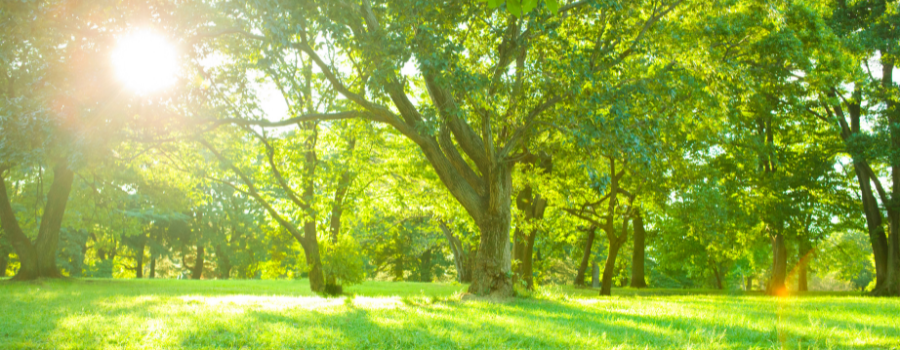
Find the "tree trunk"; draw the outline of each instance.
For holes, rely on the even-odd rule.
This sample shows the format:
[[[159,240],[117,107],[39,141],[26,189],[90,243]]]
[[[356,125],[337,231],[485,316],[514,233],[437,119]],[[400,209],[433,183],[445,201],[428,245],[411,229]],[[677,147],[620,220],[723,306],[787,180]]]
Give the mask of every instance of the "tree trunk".
[[[463,283],[470,283],[472,278],[473,254],[471,250],[466,250],[463,244],[459,238],[455,236],[445,222],[441,221],[439,226],[447,239],[454,257],[454,261],[457,271],[458,282]]]
[[[139,279],[144,277],[143,276],[143,258],[144,260],[143,251],[143,246],[141,246],[141,250],[140,254],[137,254],[135,258],[136,262],[135,271],[136,275],[135,277]]]
[[[754,279],[752,275],[748,275],[747,277],[746,275],[746,282],[745,291],[749,291],[748,292],[753,290],[753,279]]]
[[[202,244],[198,243],[196,249],[196,258],[194,266],[191,269],[191,278],[197,280],[201,279],[205,260],[205,250]]]
[[[154,279],[156,276],[156,257],[151,254],[150,263],[149,279]]]
[[[596,226],[591,226],[587,231],[587,238],[583,252],[583,256],[575,277],[574,284],[576,286],[584,286],[585,276],[586,270],[590,261],[590,257],[591,255],[593,242],[595,238],[596,230]]]
[[[36,242],[35,249],[38,253],[38,269],[41,277],[58,278],[62,276],[57,267],[56,262],[59,240],[59,233],[66,208],[74,177],[73,171],[69,168],[68,161],[60,161],[54,168],[54,178],[49,191]]]
[[[4,176],[0,176],[0,223],[16,253],[21,266],[12,280],[31,280],[39,277],[37,261],[37,253],[31,242],[20,227],[8,196]]]
[[[420,257],[419,274],[419,282],[432,282],[432,248],[429,248],[424,251]]]
[[[808,264],[813,255],[812,247],[809,240],[806,238],[801,238],[798,247],[799,251],[798,254],[799,258],[798,267],[798,291],[804,292],[808,291]]]
[[[771,295],[782,295],[787,292],[785,282],[787,265],[786,261],[787,255],[783,234],[778,233],[772,238],[773,254],[773,264],[772,275],[767,292]]]
[[[313,292],[321,293],[325,291],[325,278],[322,267],[320,253],[316,233],[316,225],[315,221],[308,221],[304,223],[304,238],[300,245],[305,249],[306,260],[310,270],[308,275],[310,283],[310,287]]]
[[[609,243],[608,255],[604,267],[600,295],[603,296],[607,296],[611,295],[612,280],[614,272],[617,255],[623,243],[618,240],[612,238]]]
[[[230,250],[225,242],[221,242],[215,246],[215,252],[217,260],[218,278],[221,279],[228,279],[230,276],[230,272],[232,268],[229,255]]]
[[[647,286],[645,278],[645,238],[646,233],[644,227],[643,219],[641,214],[638,212],[634,219],[634,244],[632,260],[632,268],[631,287],[636,288],[646,288]]]
[[[860,188],[861,195],[866,222],[871,245],[872,246],[876,277],[876,283],[875,290],[882,289],[887,277],[888,251],[888,243],[883,223],[882,214],[872,189],[871,179],[867,175],[864,170],[865,164],[854,159],[854,166]]]
[[[713,270],[717,289],[720,290],[724,289],[721,276],[719,271],[718,268],[714,267],[713,266]]]
[[[520,278],[523,278],[523,263],[525,252],[526,239],[525,234],[521,228],[517,227],[514,231],[513,238],[512,259],[516,265],[514,270],[513,279],[513,284],[518,284]]]
[[[9,252],[0,248],[0,277],[5,277],[7,276],[6,271],[8,266],[9,258]]]
[[[530,290],[534,290],[533,267],[533,250],[535,242],[537,231],[536,229],[533,229],[527,237],[525,248],[525,252],[523,255],[523,259],[521,273],[525,280],[526,284],[526,289]]]
[[[488,174],[488,178],[492,179],[488,187],[490,192],[484,204],[487,211],[478,216],[479,220],[476,221],[481,233],[473,274],[473,281],[468,290],[472,294],[484,296],[488,295],[501,298],[513,296],[513,287],[511,278],[511,262],[510,239],[512,179],[510,165],[502,165],[495,168],[496,174]]]
[[[135,268],[136,278],[143,278],[144,252],[147,240],[146,232],[142,236],[138,237],[137,247],[135,247]]]
[[[600,286],[600,276],[599,267],[598,263],[596,261],[592,262],[592,288],[599,288]]]
[[[882,65],[882,85],[884,92],[886,106],[885,113],[890,124],[891,150],[889,157],[891,172],[892,186],[888,200],[885,204],[889,221],[890,234],[888,240],[887,280],[880,295],[900,296],[900,110],[896,98],[898,90],[893,79],[893,72],[895,65],[895,55],[887,54],[883,48],[880,50]],[[886,42],[896,42],[896,34],[892,31],[886,32]]]

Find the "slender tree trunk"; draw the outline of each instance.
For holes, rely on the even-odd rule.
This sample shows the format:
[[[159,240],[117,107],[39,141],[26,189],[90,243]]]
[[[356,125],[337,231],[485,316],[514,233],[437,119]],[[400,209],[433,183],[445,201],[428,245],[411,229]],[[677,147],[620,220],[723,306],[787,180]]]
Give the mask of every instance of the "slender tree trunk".
[[[153,280],[156,276],[156,257],[151,254],[150,263],[149,278]]]
[[[611,239],[609,242],[608,255],[604,267],[602,278],[600,296],[607,296],[611,295],[612,279],[615,272],[615,263],[617,256],[622,244],[619,240]]]
[[[196,247],[196,258],[194,266],[191,270],[191,278],[197,280],[201,279],[204,265],[205,261],[205,251],[204,246],[199,242]]]
[[[135,247],[135,278],[143,278],[144,251],[146,246],[147,239],[146,232],[142,236],[138,237],[137,247]]]
[[[533,229],[527,237],[525,248],[525,254],[523,254],[522,271],[526,284],[526,289],[530,290],[534,290],[533,265],[533,248],[534,248],[537,231],[536,229]]]
[[[634,219],[634,244],[632,260],[632,270],[631,287],[636,288],[647,288],[645,277],[645,240],[646,234],[642,217],[643,216],[638,212]]]
[[[777,233],[772,237],[773,255],[773,264],[772,275],[767,292],[772,295],[778,295],[786,292],[786,286],[785,284],[787,265],[786,259],[787,255],[783,234]]]
[[[713,269],[716,285],[716,289],[720,290],[724,289],[721,276],[718,268],[714,266]]]
[[[525,234],[521,228],[517,227],[514,231],[513,238],[513,248],[512,252],[513,256],[512,259],[516,265],[514,270],[513,279],[513,284],[517,284],[520,278],[523,278],[523,263],[525,252],[526,239]]]
[[[746,282],[745,291],[749,291],[748,292],[753,290],[753,281],[754,277],[752,275],[748,275],[747,277],[746,275]]]
[[[585,276],[586,271],[588,266],[590,262],[590,258],[593,244],[595,238],[596,230],[596,226],[591,226],[587,231],[587,237],[584,249],[582,259],[576,274],[574,282],[574,285],[579,286],[584,286]]]
[[[887,279],[888,249],[888,243],[882,219],[882,214],[877,201],[874,195],[870,179],[863,169],[865,165],[863,162],[854,159],[854,166],[860,188],[861,196],[863,203],[863,211],[865,215],[868,233],[873,252],[873,258],[875,267],[876,279],[875,291],[883,288],[884,283]]]
[[[812,256],[812,246],[808,238],[801,238],[798,245],[799,249],[798,256],[799,256],[798,269],[798,291],[804,292],[808,290],[808,263]]]
[[[432,248],[429,248],[424,251],[420,257],[419,274],[419,282],[432,282]]]
[[[445,222],[441,221],[439,225],[446,238],[447,238],[454,257],[454,261],[457,271],[458,282],[463,283],[467,283],[471,282],[471,270],[473,265],[472,262],[474,261],[472,252],[466,250],[459,238],[455,236]]]
[[[6,271],[8,266],[9,258],[9,254],[10,253],[5,250],[0,249],[0,277],[5,277],[7,276]]]
[[[218,278],[221,279],[228,279],[230,276],[230,272],[232,268],[229,255],[230,251],[231,250],[227,247],[227,243],[223,242],[215,246],[215,252],[217,260]]]

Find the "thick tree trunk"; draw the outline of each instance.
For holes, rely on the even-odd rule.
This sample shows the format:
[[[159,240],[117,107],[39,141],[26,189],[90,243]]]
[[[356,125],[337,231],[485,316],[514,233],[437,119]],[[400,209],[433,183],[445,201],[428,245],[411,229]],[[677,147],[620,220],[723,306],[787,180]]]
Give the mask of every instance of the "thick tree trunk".
[[[617,240],[613,239],[609,241],[608,255],[604,267],[602,278],[600,296],[607,296],[611,295],[612,279],[615,272],[615,262],[620,249],[623,244]]]
[[[637,213],[633,220],[634,222],[634,237],[632,263],[631,287],[636,288],[646,288],[647,286],[645,278],[645,239],[646,234],[641,213]]]
[[[883,290],[879,291],[879,295],[900,296],[900,110],[896,98],[898,90],[893,79],[893,71],[895,66],[894,55],[885,54],[885,50],[881,50],[882,70],[882,86],[884,90],[886,108],[885,113],[890,124],[891,146],[892,151],[889,156],[892,184],[890,194],[888,199],[889,203],[885,203],[888,215],[890,232],[888,243],[887,277]],[[885,32],[890,34],[884,39],[889,42],[897,40],[893,32]]]
[[[786,263],[787,254],[783,234],[778,233],[772,238],[773,256],[773,264],[771,280],[770,280],[767,292],[771,295],[783,295],[787,291],[785,283],[787,268],[787,261]]]
[[[12,280],[30,280],[39,277],[37,262],[37,253],[34,247],[19,225],[7,193],[7,190],[4,176],[0,176],[0,223],[16,253],[21,266]]]
[[[721,276],[718,268],[713,266],[713,270],[717,289],[720,290],[724,289],[724,287],[722,281],[722,276]]]
[[[63,277],[57,267],[56,262],[59,240],[59,233],[66,208],[74,177],[74,172],[70,169],[67,161],[61,161],[54,168],[54,178],[49,191],[36,242],[35,249],[38,253],[38,268],[40,276],[55,278]]]
[[[812,256],[812,246],[810,242],[807,238],[801,238],[798,247],[798,254],[799,258],[798,267],[798,289],[796,290],[803,292],[808,291],[808,264]]]
[[[483,296],[489,295],[496,297],[509,297],[513,295],[512,281],[510,277],[511,261],[510,240],[509,233],[511,217],[509,202],[507,199],[506,204],[495,207],[493,215],[488,215],[478,224],[481,234],[473,275],[473,281],[469,288],[470,293]],[[510,197],[507,189],[506,199]]]
[[[304,236],[301,245],[304,249],[307,263],[309,267],[309,275],[310,287],[313,292],[320,293],[325,291],[325,278],[322,267],[319,247],[316,234],[316,225],[315,221],[308,221],[304,223]]]
[[[575,277],[574,284],[576,286],[584,286],[585,276],[586,271],[588,266],[590,262],[590,258],[592,250],[592,246],[595,238],[596,232],[596,226],[591,226],[587,231],[587,237],[581,261]]]

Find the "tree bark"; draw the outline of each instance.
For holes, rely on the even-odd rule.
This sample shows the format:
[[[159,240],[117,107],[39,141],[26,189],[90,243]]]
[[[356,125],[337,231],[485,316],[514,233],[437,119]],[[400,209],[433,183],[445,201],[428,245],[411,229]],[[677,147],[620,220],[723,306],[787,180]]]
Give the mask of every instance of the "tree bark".
[[[205,250],[202,244],[198,243],[196,247],[196,257],[194,266],[191,269],[191,279],[197,280],[201,279],[205,260]]]
[[[616,257],[622,245],[620,241],[614,239],[609,241],[608,254],[604,267],[602,278],[600,296],[607,296],[611,295],[612,280],[614,272]]]
[[[626,214],[622,221],[622,230],[621,235],[617,236],[614,233],[612,214],[611,210],[607,226],[607,236],[609,243],[608,255],[605,263],[600,294],[602,296],[607,296],[611,295],[612,279],[614,272],[616,258],[621,247],[625,242],[627,238],[627,234],[629,218]]]
[[[895,66],[894,55],[890,53],[880,50],[882,65],[882,86],[886,106],[885,113],[890,125],[891,151],[889,157],[889,162],[891,166],[891,174],[892,184],[890,196],[886,205],[890,232],[888,240],[887,280],[880,295],[900,296],[900,107],[897,103],[898,90],[893,80],[893,71]],[[885,40],[896,42],[897,38],[888,34]]]
[[[232,267],[229,256],[230,250],[225,242],[221,242],[215,246],[215,254],[217,259],[218,279],[229,279]]]
[[[785,284],[787,264],[786,260],[787,256],[783,233],[777,233],[772,237],[773,257],[773,262],[772,275],[767,292],[771,295],[782,295],[787,292],[786,286]]]
[[[644,228],[644,224],[641,213],[639,211],[634,218],[634,237],[632,263],[632,270],[631,287],[636,288],[646,288],[647,286],[645,276],[645,239],[646,233]]]
[[[722,277],[717,267],[714,266],[713,269],[716,284],[716,288],[719,290],[725,289],[724,288],[722,281]]]
[[[457,280],[461,283],[470,283],[472,280],[472,269],[474,261],[474,253],[471,249],[467,249],[462,242],[450,229],[444,221],[440,221],[439,226],[447,239],[454,257],[454,263],[457,270]]]
[[[432,248],[429,248],[424,251],[420,257],[419,272],[419,282],[432,282],[433,278],[431,269],[432,265]]]
[[[526,284],[526,289],[530,290],[534,290],[533,265],[533,253],[534,247],[537,231],[536,229],[532,229],[527,237],[525,248],[525,253],[523,256],[522,268],[521,272],[524,277]]]
[[[584,286],[585,278],[585,274],[588,266],[590,262],[590,257],[591,255],[593,242],[595,238],[596,230],[596,226],[591,226],[587,231],[587,237],[583,253],[582,259],[576,274],[574,282],[574,286]]]
[[[0,223],[16,253],[21,266],[12,280],[31,280],[39,277],[37,262],[37,253],[34,247],[19,225],[7,193],[7,190],[4,176],[0,176]]]
[[[496,174],[488,177],[493,179],[489,187],[490,194],[484,204],[488,211],[478,216],[481,220],[475,220],[482,234],[481,235],[473,275],[473,281],[468,290],[472,294],[484,296],[505,297],[513,296],[513,292],[511,276],[511,256],[510,245],[511,203],[512,181],[510,165],[499,165],[494,168]]]
[[[54,178],[49,191],[36,242],[35,249],[38,253],[38,266],[39,274],[43,277],[59,278],[63,277],[57,267],[56,262],[59,240],[59,233],[66,208],[74,177],[73,171],[69,168],[68,161],[62,160],[54,168]]]
[[[150,263],[149,278],[153,280],[156,276],[156,257],[152,255],[151,254]]]
[[[304,249],[306,260],[310,270],[309,273],[309,278],[311,290],[318,293],[324,292],[325,288],[325,279],[322,267],[319,247],[316,235],[316,225],[315,221],[307,221],[304,225],[304,239],[301,245]]]
[[[9,260],[9,252],[1,248],[0,249],[0,277],[5,277],[7,276],[6,271],[8,266]]]
[[[798,267],[798,291],[804,292],[808,291],[808,264],[813,254],[811,242],[806,238],[801,238],[798,247],[798,254],[799,258]]]

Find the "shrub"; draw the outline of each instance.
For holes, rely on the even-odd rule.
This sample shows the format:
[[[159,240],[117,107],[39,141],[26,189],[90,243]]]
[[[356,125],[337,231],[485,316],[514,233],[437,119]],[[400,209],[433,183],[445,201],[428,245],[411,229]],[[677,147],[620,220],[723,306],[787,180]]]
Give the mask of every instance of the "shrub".
[[[351,285],[361,283],[365,277],[364,266],[364,260],[359,245],[353,238],[348,235],[341,235],[337,242],[327,240],[321,243],[322,261],[323,269],[326,279],[334,279],[336,285]]]

